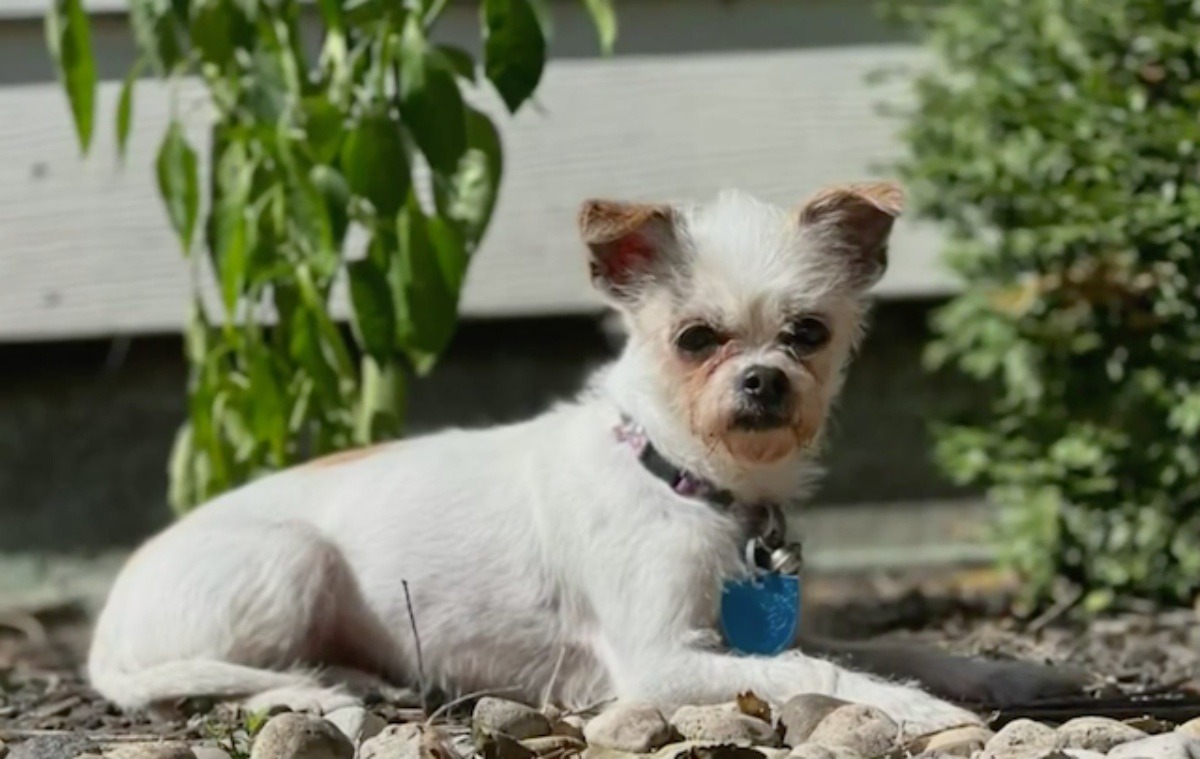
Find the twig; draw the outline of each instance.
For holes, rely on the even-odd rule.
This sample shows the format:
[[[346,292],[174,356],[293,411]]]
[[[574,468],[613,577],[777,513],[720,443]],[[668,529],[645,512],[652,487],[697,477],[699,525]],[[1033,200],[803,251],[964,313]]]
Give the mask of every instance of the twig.
[[[407,580],[402,580],[402,584],[405,594],[407,609],[415,642],[416,654],[418,669],[418,679],[421,703],[423,713],[428,714],[428,706],[427,702],[428,692],[423,659],[422,648],[412,603],[409,587]]]
[[[1061,599],[1032,621],[1026,628],[1026,632],[1035,635],[1052,623],[1064,616],[1083,600],[1084,594],[1082,590],[1077,590],[1065,598]]]

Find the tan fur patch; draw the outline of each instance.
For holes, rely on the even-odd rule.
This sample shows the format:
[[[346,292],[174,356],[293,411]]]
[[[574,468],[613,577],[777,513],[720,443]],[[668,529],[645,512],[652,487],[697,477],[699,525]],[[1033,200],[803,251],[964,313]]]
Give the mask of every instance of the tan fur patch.
[[[386,444],[377,444],[375,445],[341,451],[311,460],[301,465],[301,469],[311,469],[331,467],[347,463],[367,457],[379,451]]]

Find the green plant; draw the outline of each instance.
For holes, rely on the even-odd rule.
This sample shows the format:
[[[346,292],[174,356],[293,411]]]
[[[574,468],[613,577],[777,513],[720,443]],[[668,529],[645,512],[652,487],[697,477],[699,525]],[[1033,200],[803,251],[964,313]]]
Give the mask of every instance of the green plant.
[[[167,215],[193,268],[194,300],[186,334],[189,412],[171,454],[171,503],[181,512],[253,477],[313,456],[402,434],[406,375],[428,373],[453,336],[463,275],[488,226],[502,176],[502,149],[496,126],[468,97],[487,79],[512,113],[534,94],[545,64],[549,16],[543,0],[480,0],[482,68],[469,53],[433,39],[447,0],[129,0],[130,20],[140,57],[123,84],[116,114],[118,150],[123,154],[131,131],[135,84],[144,69],[174,84],[187,75],[200,77],[215,112],[206,182],[174,99],[173,118],[161,141],[155,168]],[[53,0],[46,20],[48,44],[59,69],[83,151],[90,149],[97,79],[83,0]],[[617,30],[611,0],[583,0],[597,27],[602,48],[610,51]],[[331,294],[338,281],[346,281],[354,319],[349,340],[330,313]],[[219,306],[202,298],[210,267]],[[304,33],[315,25],[321,33],[319,51],[306,44]]]
[[[941,223],[949,238],[948,261],[967,287],[935,316],[936,341],[927,352],[932,366],[952,366],[990,387],[994,400],[982,418],[960,420],[939,429],[937,455],[945,470],[961,483],[985,486],[1001,510],[1000,546],[1007,561],[1025,577],[1031,600],[1046,600],[1057,579],[1075,583],[1095,609],[1123,595],[1169,602],[1189,601],[1200,585],[1200,177],[1200,17],[1193,2],[1178,0],[997,0],[948,0],[913,11],[933,57],[915,81],[916,102],[906,128],[908,155],[900,164],[918,214]]]

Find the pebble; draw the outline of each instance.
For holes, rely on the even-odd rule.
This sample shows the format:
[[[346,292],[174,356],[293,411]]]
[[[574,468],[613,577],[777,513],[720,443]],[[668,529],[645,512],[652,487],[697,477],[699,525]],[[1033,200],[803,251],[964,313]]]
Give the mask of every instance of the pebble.
[[[736,745],[725,742],[713,741],[686,741],[666,746],[650,756],[654,759],[717,759],[769,759],[764,752],[771,750]]]
[[[1119,745],[1147,737],[1145,732],[1114,719],[1102,717],[1079,717],[1062,724],[1057,731],[1059,744],[1062,748],[1081,749],[1104,754]]]
[[[517,740],[544,737],[551,734],[551,723],[545,715],[528,705],[494,697],[483,697],[477,703],[472,716],[474,728],[487,733],[501,733]]]
[[[251,759],[353,759],[355,752],[353,744],[337,727],[323,719],[299,713],[283,713],[269,719],[255,739],[251,752]]]
[[[193,749],[184,743],[174,742],[149,742],[145,743],[138,743],[122,744],[106,751],[104,755],[110,759],[196,759]]]
[[[1041,723],[1027,719],[1017,719],[1005,726],[988,741],[980,759],[1010,759],[1014,757],[1022,758],[1028,755],[1052,751],[1056,748],[1057,736],[1053,729]]]
[[[704,706],[683,706],[676,711],[669,722],[684,740],[742,744],[753,744],[761,746],[778,746],[777,735],[772,725],[759,719],[741,713],[735,705],[708,705]]]
[[[575,755],[585,747],[585,742],[572,737],[557,735],[545,736],[547,737],[528,739],[520,743],[538,756],[553,753],[565,756]]]
[[[838,708],[829,713],[811,733],[810,740],[820,744],[844,746],[863,756],[876,756],[893,747],[899,734],[899,725],[880,709],[864,705],[850,704]]]
[[[232,759],[228,752],[220,748],[213,746],[200,745],[192,747],[192,751],[196,759]]]
[[[1182,732],[1169,732],[1122,744],[1108,752],[1109,759],[1200,759],[1200,740]]]
[[[1105,759],[1105,754],[1095,751],[1083,749],[1067,748],[1061,750],[1061,753],[1073,759]]]
[[[359,750],[359,759],[421,759],[422,726],[418,723],[390,724],[377,735],[364,741]]]
[[[926,756],[935,755],[969,758],[977,751],[982,751],[987,744],[995,735],[990,729],[980,726],[965,726],[936,733],[921,743],[921,753]]]
[[[797,747],[806,742],[819,723],[830,713],[849,702],[829,696],[811,693],[798,695],[786,702],[780,710],[779,721],[784,729],[784,744],[793,747]]]
[[[812,742],[808,742],[797,746],[788,755],[788,759],[862,759],[861,755],[848,747],[838,745],[828,746]]]
[[[583,736],[589,745],[634,753],[644,753],[656,750],[670,742],[673,736],[672,728],[660,711],[652,705],[631,703],[613,705],[586,724],[583,729]]]
[[[10,748],[8,759],[62,759],[66,757],[75,757],[81,754],[92,753],[99,753],[99,749],[94,742],[84,737],[68,734],[62,735],[38,736],[13,744]]]
[[[364,741],[377,735],[386,727],[386,723],[381,717],[361,706],[349,706],[332,711],[323,718],[339,729],[356,746],[360,746]]]

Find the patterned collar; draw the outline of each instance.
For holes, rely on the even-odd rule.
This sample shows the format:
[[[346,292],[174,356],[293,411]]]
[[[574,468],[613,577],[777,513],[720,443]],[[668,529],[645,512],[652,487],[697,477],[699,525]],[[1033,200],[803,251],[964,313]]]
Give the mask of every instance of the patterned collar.
[[[774,560],[782,565],[798,570],[802,562],[799,543],[786,544],[786,523],[781,505],[770,501],[740,502],[731,492],[671,463],[650,441],[644,428],[625,416],[613,430],[616,438],[631,448],[644,468],[680,496],[701,500],[729,513],[742,522],[748,536],[756,540],[769,552],[785,552]]]

